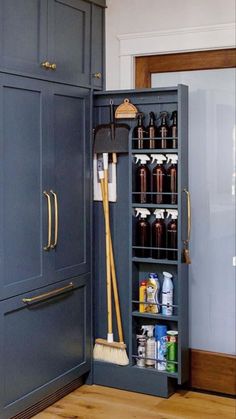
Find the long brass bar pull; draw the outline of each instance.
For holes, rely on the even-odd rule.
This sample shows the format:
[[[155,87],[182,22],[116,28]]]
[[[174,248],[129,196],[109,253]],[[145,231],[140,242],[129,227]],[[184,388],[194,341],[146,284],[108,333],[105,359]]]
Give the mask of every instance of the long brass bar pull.
[[[57,194],[52,190],[50,190],[50,193],[53,195],[54,199],[54,214],[55,218],[54,235],[54,243],[50,245],[51,249],[54,249],[56,247],[58,240],[58,201]]]
[[[191,199],[190,192],[186,189],[182,190],[186,193],[187,199],[187,238],[188,239],[184,240],[184,244],[183,259],[186,264],[191,264],[191,262],[189,250],[189,244],[191,232]]]
[[[42,248],[46,251],[49,251],[50,249],[51,243],[51,239],[52,221],[52,217],[51,204],[50,195],[45,191],[42,193],[46,196],[48,205],[48,240],[47,245],[46,245]]]
[[[55,297],[68,291],[73,289],[74,286],[72,282],[70,282],[67,286],[60,288],[54,290],[49,292],[38,295],[34,297],[28,298],[23,298],[22,301],[24,303],[30,303],[39,302],[49,298]]]

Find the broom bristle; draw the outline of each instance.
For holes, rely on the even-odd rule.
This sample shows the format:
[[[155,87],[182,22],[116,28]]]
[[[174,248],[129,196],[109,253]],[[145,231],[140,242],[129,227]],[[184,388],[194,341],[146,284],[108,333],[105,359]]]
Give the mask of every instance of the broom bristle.
[[[128,365],[129,363],[128,357],[125,349],[121,347],[114,347],[114,345],[109,345],[104,339],[104,344],[102,343],[100,338],[98,343],[96,340],[93,353],[93,357],[95,360],[107,362],[123,366]]]

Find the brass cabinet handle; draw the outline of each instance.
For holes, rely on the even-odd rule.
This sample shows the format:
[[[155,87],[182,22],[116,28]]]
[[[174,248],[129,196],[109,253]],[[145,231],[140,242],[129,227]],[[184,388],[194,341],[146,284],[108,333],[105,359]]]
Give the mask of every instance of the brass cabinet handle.
[[[51,63],[48,61],[43,62],[41,63],[41,67],[42,67],[47,70],[56,70],[57,66],[56,63]]]
[[[57,194],[52,190],[50,190],[50,193],[53,195],[54,199],[54,214],[55,218],[54,235],[54,243],[50,245],[51,249],[54,249],[56,247],[58,240],[58,201]]]
[[[22,301],[24,303],[28,303],[39,302],[48,298],[52,297],[57,296],[67,291],[72,290],[74,286],[72,282],[70,282],[69,285],[65,286],[66,287],[59,288],[49,292],[41,294],[37,296],[29,298],[23,298]]]
[[[190,241],[191,227],[191,199],[190,192],[186,189],[182,190],[186,193],[187,199],[187,240],[184,241],[188,242]]]
[[[52,219],[51,214],[52,216],[51,208],[51,204],[50,195],[45,191],[42,193],[46,196],[48,205],[48,240],[47,245],[42,248],[46,251],[50,250],[51,242],[51,235],[52,223]]]
[[[93,77],[99,79],[103,78],[102,77],[102,73],[101,72],[97,72],[93,74]]]

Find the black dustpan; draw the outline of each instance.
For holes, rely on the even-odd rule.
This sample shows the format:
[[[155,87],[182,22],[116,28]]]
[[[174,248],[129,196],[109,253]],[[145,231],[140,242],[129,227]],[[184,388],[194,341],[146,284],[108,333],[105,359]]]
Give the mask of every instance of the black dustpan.
[[[110,124],[103,124],[99,125],[95,128],[94,137],[94,153],[100,154],[101,153],[128,153],[128,147],[129,133],[130,129],[129,125],[123,123],[115,124],[114,121],[114,107],[112,99],[110,102]]]

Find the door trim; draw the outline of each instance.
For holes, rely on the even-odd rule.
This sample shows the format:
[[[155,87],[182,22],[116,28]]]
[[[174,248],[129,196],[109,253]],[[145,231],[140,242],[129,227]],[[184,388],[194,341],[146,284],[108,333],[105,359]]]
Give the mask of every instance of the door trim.
[[[231,49],[224,49],[218,50],[200,51],[180,53],[135,57],[135,88],[151,88],[151,73],[173,72],[182,71],[204,70],[213,69],[234,68],[236,65],[236,48]]]

